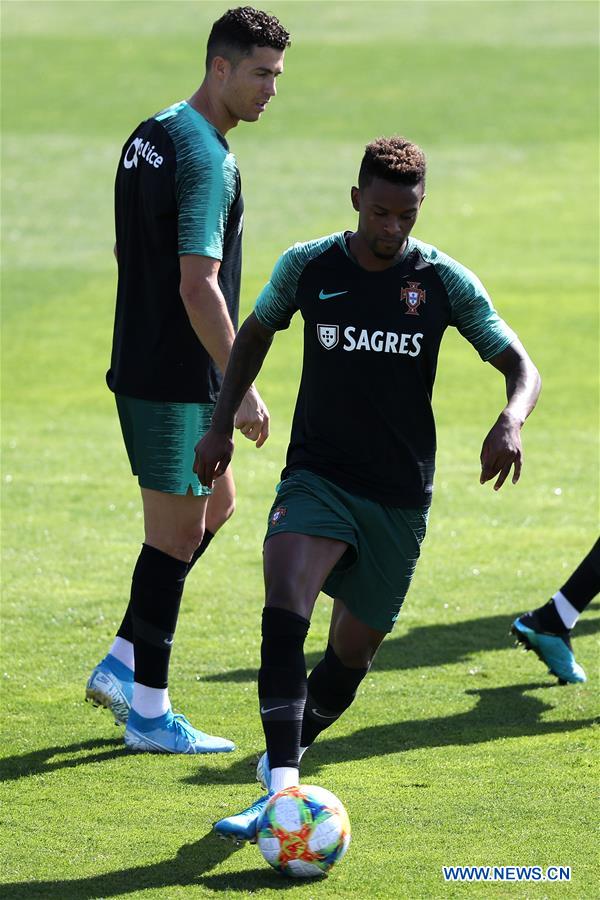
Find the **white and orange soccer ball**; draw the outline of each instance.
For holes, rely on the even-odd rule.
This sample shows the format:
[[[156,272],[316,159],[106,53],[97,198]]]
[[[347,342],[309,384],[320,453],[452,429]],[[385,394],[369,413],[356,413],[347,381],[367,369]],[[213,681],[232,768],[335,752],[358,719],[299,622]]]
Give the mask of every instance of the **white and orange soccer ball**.
[[[308,785],[285,788],[273,796],[267,804],[258,823],[257,841],[262,854],[268,863],[280,873],[297,878],[313,877],[326,874],[345,854],[350,841],[350,823],[344,806],[334,794],[320,787]]]

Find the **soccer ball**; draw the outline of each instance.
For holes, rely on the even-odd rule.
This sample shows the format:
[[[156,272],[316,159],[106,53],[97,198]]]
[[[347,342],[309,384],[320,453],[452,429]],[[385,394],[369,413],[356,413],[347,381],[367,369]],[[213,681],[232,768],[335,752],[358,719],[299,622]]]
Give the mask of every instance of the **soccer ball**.
[[[347,813],[340,800],[332,793],[320,787],[308,785],[287,788],[275,794],[268,802],[259,820],[257,839],[259,847],[266,861],[279,872],[288,876],[301,878],[319,876],[327,873],[337,861],[344,856],[350,841],[350,825]]]

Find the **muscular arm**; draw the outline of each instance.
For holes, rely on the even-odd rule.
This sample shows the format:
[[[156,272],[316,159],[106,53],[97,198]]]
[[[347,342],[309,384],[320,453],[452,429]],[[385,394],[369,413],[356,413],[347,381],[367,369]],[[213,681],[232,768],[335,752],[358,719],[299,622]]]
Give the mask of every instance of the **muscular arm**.
[[[218,282],[219,260],[197,255],[181,255],[180,260],[180,293],[191,324],[197,336],[222,373],[226,370],[235,334],[227,306]],[[259,394],[250,382],[236,407],[235,426],[249,439],[257,442],[257,446],[262,446],[269,433],[269,413]]]
[[[506,383],[507,404],[500,414],[496,422],[484,440],[481,453],[481,470],[480,483],[482,484],[498,476],[493,490],[499,490],[514,466],[512,481],[513,485],[519,480],[523,458],[520,433],[525,420],[534,408],[541,389],[541,377],[520,341],[514,340],[505,350],[488,361],[504,375]]]
[[[225,371],[235,336],[234,328],[218,280],[220,261],[209,257],[193,255],[181,255],[180,260],[181,279],[180,284],[180,294],[191,324],[197,336],[222,373]]]
[[[260,323],[255,314],[251,313],[242,325],[234,342],[221,390],[213,416],[211,427],[195,448],[196,454],[194,469],[203,485],[212,486],[214,479],[225,472],[233,454],[233,445],[232,436],[235,414],[245,394],[260,370],[271,345],[274,332]]]

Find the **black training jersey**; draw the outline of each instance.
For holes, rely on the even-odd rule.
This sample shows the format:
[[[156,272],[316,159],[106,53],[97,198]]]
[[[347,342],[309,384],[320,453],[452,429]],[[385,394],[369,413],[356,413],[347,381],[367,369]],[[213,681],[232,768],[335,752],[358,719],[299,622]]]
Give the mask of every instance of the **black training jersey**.
[[[396,265],[379,272],[366,271],[351,258],[343,232],[289,248],[278,260],[270,280],[256,301],[255,314],[264,325],[276,330],[287,328],[294,313],[299,310],[304,320],[304,352],[302,373],[283,478],[296,469],[309,469],[352,492],[391,506],[416,507],[430,504],[435,462],[436,439],[431,400],[440,343],[445,329],[452,324],[472,343],[485,361],[504,350],[516,337],[496,313],[482,284],[472,272],[433,247],[410,237],[402,257]]]
[[[183,100],[140,124],[123,146],[115,182],[115,211],[118,264],[118,283],[111,366],[107,374],[107,384],[116,393],[149,400],[193,402],[215,402],[222,378],[191,326],[179,292],[180,278],[179,255],[194,254],[222,260],[218,278],[233,324],[237,327],[239,300],[243,206],[239,171],[225,139],[206,119]]]

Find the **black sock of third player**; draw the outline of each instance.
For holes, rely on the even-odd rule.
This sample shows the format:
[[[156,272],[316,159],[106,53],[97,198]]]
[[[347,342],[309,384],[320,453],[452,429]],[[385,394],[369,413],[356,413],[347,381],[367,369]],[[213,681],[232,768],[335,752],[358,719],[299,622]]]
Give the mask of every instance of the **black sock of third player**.
[[[305,748],[312,744],[320,733],[334,723],[351,704],[355,697],[357,689],[369,670],[368,668],[349,668],[340,661],[330,643],[323,658],[315,667],[308,678],[307,687],[307,697],[302,724],[301,739],[301,747]]]
[[[572,606],[580,613],[587,607],[592,600],[600,591],[600,538],[562,587],[560,591]]]
[[[600,541],[598,539],[588,554],[574,571],[561,588],[548,603],[528,615],[533,619],[531,624],[548,633],[557,634],[570,630],[577,618],[577,614],[585,609],[600,590]],[[525,624],[529,624],[528,618],[524,615],[523,620]],[[567,622],[563,621],[568,614]]]
[[[268,756],[271,769],[283,767],[297,769],[299,764],[300,732],[306,696],[306,668],[304,656],[304,642],[310,625],[309,621],[294,613],[277,607],[267,607],[263,610],[262,625],[261,663],[258,679],[258,688],[261,718],[265,735]]]

